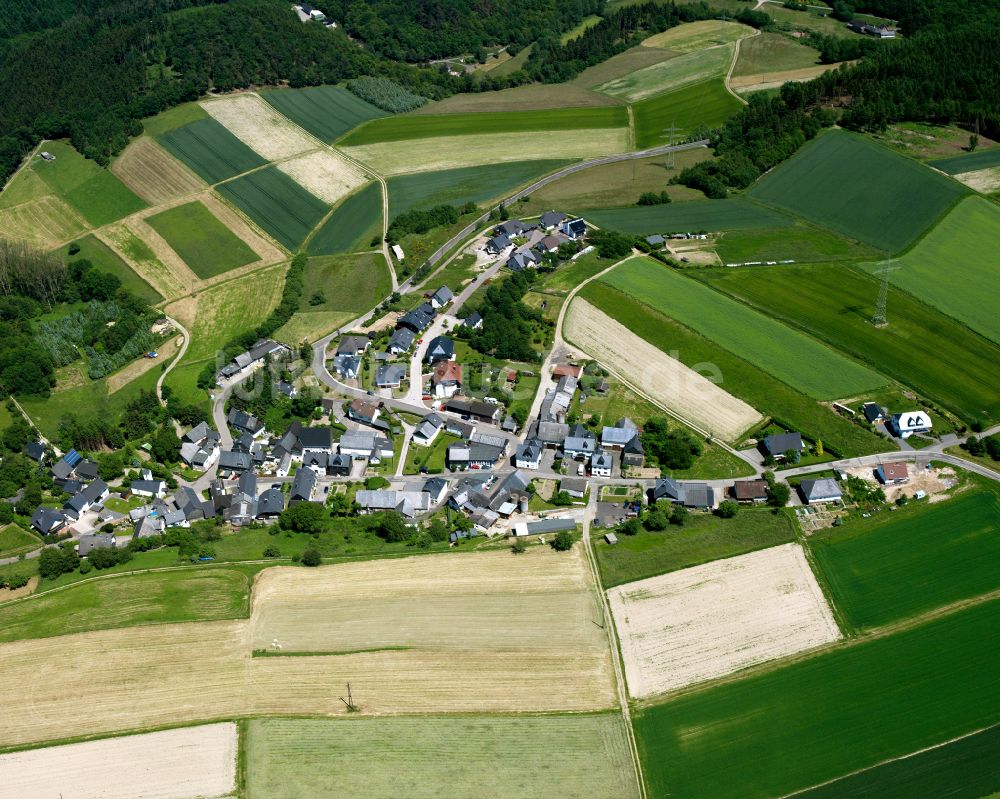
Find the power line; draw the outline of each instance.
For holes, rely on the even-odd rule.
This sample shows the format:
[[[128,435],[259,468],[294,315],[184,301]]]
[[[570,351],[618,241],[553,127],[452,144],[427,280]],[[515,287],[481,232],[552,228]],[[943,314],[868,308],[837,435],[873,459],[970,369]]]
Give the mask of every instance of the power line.
[[[888,325],[887,312],[887,299],[890,273],[899,268],[891,266],[892,261],[886,261],[880,267],[877,273],[881,279],[877,301],[875,314],[870,321],[877,327],[884,327]]]

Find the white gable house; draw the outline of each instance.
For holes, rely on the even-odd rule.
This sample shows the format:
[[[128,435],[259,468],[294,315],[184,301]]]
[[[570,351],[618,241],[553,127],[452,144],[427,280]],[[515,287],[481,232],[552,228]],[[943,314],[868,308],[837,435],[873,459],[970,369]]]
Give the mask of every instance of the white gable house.
[[[907,438],[914,434],[924,434],[930,432],[932,428],[932,423],[928,414],[922,411],[915,411],[892,415],[891,424],[892,432],[899,437],[903,438]]]

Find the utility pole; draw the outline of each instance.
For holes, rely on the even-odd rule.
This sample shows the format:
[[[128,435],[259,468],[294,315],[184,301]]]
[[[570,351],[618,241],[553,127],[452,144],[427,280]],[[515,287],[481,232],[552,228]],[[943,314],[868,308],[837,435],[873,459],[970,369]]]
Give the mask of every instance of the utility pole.
[[[879,269],[877,273],[881,279],[877,301],[875,314],[871,320],[872,324],[877,327],[883,327],[888,326],[887,311],[887,298],[890,273],[897,268],[891,266],[892,261],[886,261]]]
[[[672,170],[675,168],[675,154],[672,149],[674,145],[674,134],[679,130],[675,125],[675,119],[672,119],[671,124],[669,128],[664,128],[662,132],[668,134],[669,138],[669,145],[671,149],[668,151],[667,158],[667,167]]]

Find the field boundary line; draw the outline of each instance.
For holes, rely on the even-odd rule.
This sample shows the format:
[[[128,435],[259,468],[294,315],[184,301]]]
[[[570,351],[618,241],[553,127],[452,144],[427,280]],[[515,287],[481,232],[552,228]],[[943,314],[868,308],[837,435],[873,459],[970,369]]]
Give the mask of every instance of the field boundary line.
[[[990,730],[996,729],[1000,724],[993,724],[914,751],[900,756],[883,760],[869,766],[846,773],[837,777],[796,791],[782,796],[777,799],[792,799],[805,793],[875,769],[896,762],[918,756],[924,753],[938,749]]]
[[[724,78],[724,85],[728,93],[737,99],[744,106],[748,105],[748,101],[737,93],[730,85],[732,76],[738,61],[742,42],[744,37],[736,40],[732,59],[727,72]],[[761,35],[761,31],[755,28],[753,35],[745,38],[751,38]]]

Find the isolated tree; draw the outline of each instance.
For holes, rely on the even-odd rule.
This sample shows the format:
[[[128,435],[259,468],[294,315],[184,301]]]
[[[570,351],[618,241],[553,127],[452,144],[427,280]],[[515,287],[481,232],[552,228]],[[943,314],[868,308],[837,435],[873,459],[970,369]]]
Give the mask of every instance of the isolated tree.
[[[723,500],[715,511],[715,515],[716,515],[722,518],[732,518],[738,513],[738,504],[732,500]]]
[[[566,551],[572,548],[574,541],[574,537],[569,531],[564,530],[557,533],[551,542],[551,546],[557,551]]]
[[[318,549],[314,548],[307,548],[302,554],[301,560],[302,564],[308,567],[316,567],[320,565],[322,561],[321,555]]]
[[[526,542],[521,538],[516,538],[511,548],[512,553],[516,555],[526,552],[527,548]]]
[[[647,530],[657,532],[666,529],[669,523],[668,516],[662,511],[657,509],[652,511],[647,514],[643,522],[644,526]]]
[[[313,534],[321,532],[326,513],[322,505],[308,502],[301,502],[291,506],[279,515],[279,525],[282,529],[305,533]]]
[[[618,528],[619,533],[626,536],[635,536],[643,529],[641,524],[637,518],[631,518],[622,523]]]
[[[689,514],[686,508],[680,505],[674,505],[671,511],[669,520],[671,524],[678,526],[683,526],[686,521]]]

